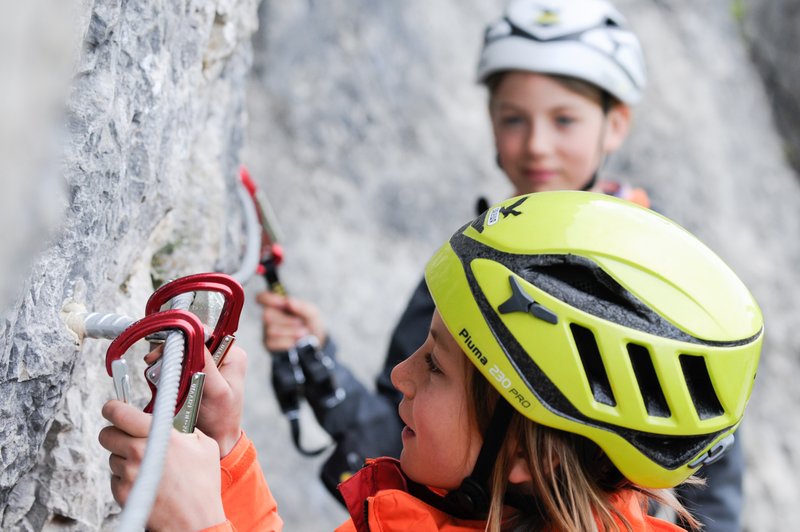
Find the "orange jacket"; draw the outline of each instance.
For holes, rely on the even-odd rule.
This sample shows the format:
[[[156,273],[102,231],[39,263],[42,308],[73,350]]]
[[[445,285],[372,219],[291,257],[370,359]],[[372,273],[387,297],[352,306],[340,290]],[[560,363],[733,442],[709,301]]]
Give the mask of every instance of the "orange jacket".
[[[351,513],[351,519],[337,528],[335,532],[348,532],[410,530],[452,532],[483,531],[486,522],[457,519],[421,501],[407,492],[407,481],[396,459],[382,458],[368,461],[365,467],[341,485],[340,489]],[[223,532],[253,530],[264,531],[281,531],[283,523],[277,513],[277,505],[269,490],[257,460],[255,449],[244,434],[233,450],[221,463],[223,504],[228,521],[205,530],[209,532]],[[670,523],[647,516],[643,497],[631,490],[615,497],[614,504],[627,518],[634,530],[646,532],[673,532],[683,530]]]
[[[355,532],[409,530],[452,532],[484,531],[486,525],[485,521],[457,519],[440,510],[425,503],[408,492],[408,482],[396,459],[381,458],[367,461],[367,465],[356,474],[339,486],[352,518],[338,528],[335,532]],[[646,502],[643,496],[631,490],[627,490],[613,498],[613,504],[627,519],[636,532],[671,532],[684,530],[671,523],[646,515]],[[616,520],[621,530],[625,529],[621,521]]]
[[[277,512],[277,504],[270,491],[258,462],[255,447],[243,432],[240,439],[228,455],[223,458],[220,463],[222,500],[227,521],[205,530],[209,532],[280,531],[283,527],[283,523]]]
[[[640,205],[647,208],[651,208],[651,203],[647,192],[641,188],[631,186],[627,184],[615,181],[599,180],[596,186],[603,193],[624,199]]]

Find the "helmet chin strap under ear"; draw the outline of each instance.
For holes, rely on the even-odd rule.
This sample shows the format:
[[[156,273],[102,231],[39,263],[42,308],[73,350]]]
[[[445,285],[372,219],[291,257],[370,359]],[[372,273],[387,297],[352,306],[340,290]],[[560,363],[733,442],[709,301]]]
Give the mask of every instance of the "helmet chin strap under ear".
[[[605,165],[607,159],[607,155],[603,148],[604,144],[606,129],[608,122],[608,115],[612,107],[612,100],[608,92],[602,91],[601,98],[601,106],[603,114],[603,121],[598,146],[598,150],[600,154],[600,159],[597,167],[588,181],[580,190],[583,191],[590,191],[597,183],[599,174]],[[498,163],[499,161],[499,154],[498,156]]]
[[[589,191],[596,185],[598,178],[599,169],[598,168],[592,175],[589,180],[580,190],[583,191]]]
[[[443,497],[426,488],[419,490],[420,486],[416,486],[413,494],[425,502],[459,519],[480,519],[485,518],[489,510],[491,499],[489,485],[490,478],[500,450],[505,440],[513,410],[512,405],[500,398],[484,435],[484,441],[475,465],[471,474],[463,480],[459,488],[449,492]],[[514,498],[505,501],[514,506]]]

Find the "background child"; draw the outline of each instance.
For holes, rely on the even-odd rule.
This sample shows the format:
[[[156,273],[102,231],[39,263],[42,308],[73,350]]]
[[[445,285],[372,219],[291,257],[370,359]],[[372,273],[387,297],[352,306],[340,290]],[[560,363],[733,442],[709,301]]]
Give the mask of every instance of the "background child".
[[[417,351],[392,371],[392,380],[402,395],[399,411],[403,423],[401,460],[379,459],[341,486],[352,517],[340,530],[395,529],[413,524],[417,529],[480,530],[591,530],[672,530],[678,527],[645,515],[647,497],[661,497],[655,489],[675,486],[723,450],[740,422],[755,376],[764,327],[757,304],[736,275],[712,252],[682,228],[647,209],[603,195],[573,192],[553,192],[517,197],[498,204],[456,232],[428,263],[425,276],[437,306],[427,339]],[[214,527],[226,531],[225,517],[239,528],[278,529],[281,524],[251,445],[244,435],[222,461],[223,489],[220,497],[217,447],[202,433],[183,435],[174,432],[167,469],[148,525],[154,529]],[[114,400],[104,407],[104,415],[115,425],[100,432],[100,443],[111,451],[112,491],[122,505],[138,472],[149,416]],[[226,383],[207,358],[212,389],[220,390],[216,409],[230,408],[230,420],[241,416],[239,377]],[[662,497],[691,522],[677,501]],[[239,352],[229,364],[242,368]]]
[[[637,37],[628,28],[624,17],[610,4],[602,0],[559,1],[521,0],[510,2],[503,17],[488,26],[476,76],[489,91],[489,111],[497,154],[497,161],[517,194],[555,190],[590,190],[611,194],[649,206],[649,199],[643,190],[598,177],[607,156],[621,147],[631,126],[631,106],[640,101],[646,81],[645,65]],[[422,344],[435,307],[424,281],[417,286],[392,336],[383,369],[376,382],[376,394],[369,393],[341,364],[337,370],[338,379],[347,392],[347,401],[334,409],[314,408],[321,425],[336,441],[337,447],[324,466],[321,476],[328,489],[335,494],[337,484],[361,466],[365,458],[385,455],[398,456],[401,444],[397,435],[402,424],[395,411],[401,397],[391,384],[390,371]],[[692,493],[692,509],[709,530],[738,530],[742,495],[742,455],[738,439],[731,452],[705,472],[711,476],[708,488]],[[321,339],[329,355],[334,358],[336,349],[328,337],[317,309],[310,303],[265,292],[257,297],[264,306],[264,343],[269,351],[286,351],[300,338],[310,333]]]

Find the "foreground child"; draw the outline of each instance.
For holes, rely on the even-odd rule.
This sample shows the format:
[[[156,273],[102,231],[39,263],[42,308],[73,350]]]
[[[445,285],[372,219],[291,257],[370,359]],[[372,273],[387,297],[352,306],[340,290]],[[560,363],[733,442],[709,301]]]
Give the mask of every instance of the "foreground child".
[[[340,487],[352,517],[339,530],[677,530],[676,526],[646,515],[648,497],[662,497],[689,523],[692,518],[661,488],[676,486],[724,451],[740,421],[755,377],[763,333],[761,311],[744,285],[718,257],[682,228],[651,211],[608,196],[582,192],[549,192],[507,199],[456,232],[428,263],[425,276],[437,308],[426,341],[415,353],[392,372],[392,381],[402,394],[399,413],[403,423],[401,460],[376,459]],[[250,443],[243,435],[221,462],[214,441],[198,432],[190,435],[173,434],[166,472],[148,526],[153,529],[271,530],[282,526]],[[100,432],[100,443],[111,451],[112,491],[122,505],[138,472],[149,416],[114,400],[104,407],[104,415],[115,425]],[[231,408],[229,419],[238,419],[241,378],[229,382],[231,394],[217,393],[217,409]],[[215,390],[226,390],[225,379],[211,367],[207,377]],[[241,355],[229,363],[242,368]]]

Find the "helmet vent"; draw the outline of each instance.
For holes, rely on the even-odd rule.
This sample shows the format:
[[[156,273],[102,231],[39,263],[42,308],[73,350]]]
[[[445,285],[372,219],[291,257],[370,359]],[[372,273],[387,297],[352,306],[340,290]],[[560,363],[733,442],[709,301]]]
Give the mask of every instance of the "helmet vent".
[[[616,401],[610,385],[607,373],[602,360],[596,340],[593,333],[588,329],[573,323],[570,326],[575,344],[579,354],[595,400],[601,403],[612,406],[616,406]]]
[[[547,263],[532,265],[527,268],[527,275],[524,275],[531,283],[582,310],[598,315],[603,315],[599,310],[604,309],[606,315],[629,315],[640,321],[650,319],[643,307],[632,295],[595,264],[585,258],[569,255],[563,256],[550,256]]]
[[[649,352],[646,348],[640,345],[629,343],[627,347],[630,359],[647,412],[651,416],[667,418],[671,416],[671,412],[667,403]]]
[[[750,339],[734,342],[713,342],[693,337],[669,322],[623,286],[590,259],[572,254],[563,255],[539,255],[534,258],[526,257],[524,266],[508,265],[527,281],[546,293],[579,310],[605,320],[633,329],[664,338],[702,345],[739,345],[751,341]]]
[[[719,416],[724,414],[724,410],[717,396],[708,371],[704,357],[700,356],[681,354],[679,358],[686,383],[693,402],[698,415],[701,420],[707,419]]]

